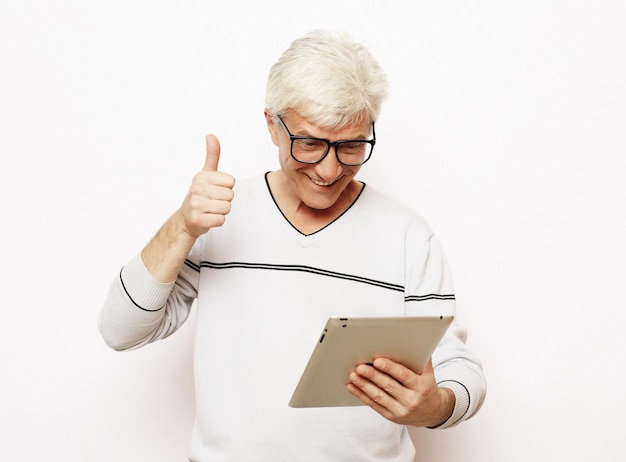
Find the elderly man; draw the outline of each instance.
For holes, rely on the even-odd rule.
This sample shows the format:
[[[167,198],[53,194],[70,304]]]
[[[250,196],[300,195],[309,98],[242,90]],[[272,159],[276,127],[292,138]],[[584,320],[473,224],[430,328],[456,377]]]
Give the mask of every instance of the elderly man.
[[[197,413],[189,459],[193,461],[249,460],[272,461],[412,461],[416,455],[406,425],[446,428],[471,417],[480,408],[486,390],[480,363],[464,344],[464,331],[456,325],[447,333],[424,370],[413,371],[384,357],[357,366],[346,375],[347,390],[368,406],[296,409],[286,406],[324,321],[330,316],[379,316],[455,314],[455,300],[450,275],[436,237],[420,216],[355,178],[375,149],[375,125],[387,88],[386,77],[367,49],[344,35],[318,31],[294,41],[271,69],[267,87],[265,118],[271,139],[278,151],[280,169],[236,182],[232,176],[219,171],[220,144],[213,134],[206,137],[206,159],[203,169],[196,175],[182,204],[147,245],[114,279],[100,316],[99,327],[108,345],[117,350],[133,349],[170,335],[186,321],[192,304],[197,299],[195,366]]]

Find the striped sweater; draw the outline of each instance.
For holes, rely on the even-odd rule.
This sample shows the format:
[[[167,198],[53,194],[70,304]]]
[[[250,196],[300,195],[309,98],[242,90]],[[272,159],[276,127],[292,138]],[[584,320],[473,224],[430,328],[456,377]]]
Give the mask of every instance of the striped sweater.
[[[431,229],[417,213],[381,194],[367,184],[356,201],[341,217],[311,236],[300,233],[285,219],[272,197],[263,175],[237,182],[231,211],[223,227],[215,228],[199,238],[173,284],[160,284],[151,278],[138,255],[130,261],[113,282],[100,316],[100,329],[108,344],[117,349],[133,349],[174,333],[187,318],[193,302],[197,299],[195,370],[197,412],[190,454],[191,461],[255,460],[264,461],[413,461],[416,452],[405,427],[389,422],[367,407],[312,409],[292,409],[286,405],[328,316],[455,315],[455,299],[451,278],[439,244]],[[464,344],[465,331],[455,324],[446,335],[432,358],[438,383],[455,391],[456,405],[452,417],[439,428],[447,428],[472,416],[483,402],[485,387],[480,363]]]

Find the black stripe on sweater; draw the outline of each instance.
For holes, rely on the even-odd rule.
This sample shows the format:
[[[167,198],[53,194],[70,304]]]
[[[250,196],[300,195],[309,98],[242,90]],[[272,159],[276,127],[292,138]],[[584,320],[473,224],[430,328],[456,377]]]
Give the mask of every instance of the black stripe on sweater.
[[[203,261],[198,265],[186,259],[185,264],[194,270],[199,272],[200,268],[223,269],[231,269],[235,268],[242,269],[257,269],[266,270],[303,272],[362,283],[395,291],[403,292],[405,288],[401,285],[348,274],[331,271],[304,265],[286,265],[240,262],[233,262],[219,263]],[[405,297],[405,302],[433,300],[431,299],[446,300],[454,300],[454,294],[428,294],[426,295],[411,295]]]
[[[124,283],[122,275],[123,269],[120,272],[120,280],[122,287],[124,290],[126,294],[133,304],[140,309],[147,312],[153,312],[160,311],[163,307],[159,308],[155,310],[150,310],[145,308],[141,306],[136,302],[134,300],[129,293]]]

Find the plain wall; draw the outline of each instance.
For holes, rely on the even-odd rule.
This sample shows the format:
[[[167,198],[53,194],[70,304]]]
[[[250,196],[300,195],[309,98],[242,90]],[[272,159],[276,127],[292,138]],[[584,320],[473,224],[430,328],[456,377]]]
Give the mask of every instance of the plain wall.
[[[214,132],[222,143],[221,169],[240,178],[276,168],[278,162],[263,119],[265,81],[269,68],[292,40],[318,26],[346,31],[369,44],[389,75],[391,94],[377,123],[378,146],[360,178],[414,206],[431,223],[443,244],[455,278],[459,322],[469,327],[469,343],[482,357],[490,388],[484,407],[474,419],[452,430],[413,432],[423,462],[554,461],[625,460],[626,451],[622,420],[626,407],[621,397],[625,374],[626,224],[626,4],[621,1],[316,1],[57,1],[16,0],[0,2],[0,192],[2,199],[0,253],[1,459],[14,462],[39,460],[109,462],[186,460],[194,409],[192,365],[194,318],[172,337],[138,351],[117,353],[107,348],[96,330],[96,320],[109,283],[181,202],[193,175],[204,163],[204,134]]]

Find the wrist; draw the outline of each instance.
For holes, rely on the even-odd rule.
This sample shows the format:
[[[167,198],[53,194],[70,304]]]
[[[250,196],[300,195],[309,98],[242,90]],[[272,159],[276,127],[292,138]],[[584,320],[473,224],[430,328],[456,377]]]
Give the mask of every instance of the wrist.
[[[442,429],[451,427],[462,421],[467,414],[470,406],[470,396],[467,387],[460,382],[453,380],[445,380],[439,383],[440,389],[446,389],[451,391],[455,396],[452,414],[447,420],[443,421],[438,425],[430,428],[437,428]]]
[[[440,401],[439,411],[437,415],[438,417],[434,425],[428,426],[428,428],[436,428],[442,425],[448,421],[452,416],[454,412],[456,400],[456,397],[453,391],[448,388],[444,387],[439,387]]]
[[[162,283],[168,283],[175,280],[182,265],[187,257],[197,238],[186,229],[180,212],[176,212],[163,226],[149,243],[143,250],[141,255],[145,266],[154,279]]]

